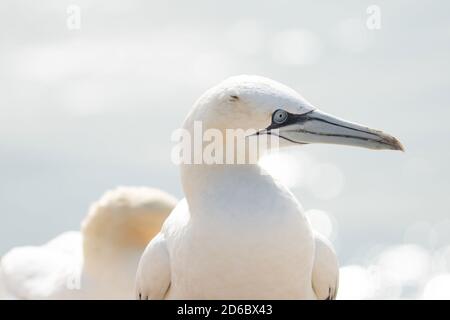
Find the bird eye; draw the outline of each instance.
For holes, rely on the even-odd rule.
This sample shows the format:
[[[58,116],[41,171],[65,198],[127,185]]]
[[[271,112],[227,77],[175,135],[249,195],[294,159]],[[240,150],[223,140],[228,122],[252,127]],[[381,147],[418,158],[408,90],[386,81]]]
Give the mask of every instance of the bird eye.
[[[273,115],[273,122],[277,123],[275,124],[280,124],[284,123],[287,119],[288,118],[288,114],[285,110],[279,109],[275,111]]]

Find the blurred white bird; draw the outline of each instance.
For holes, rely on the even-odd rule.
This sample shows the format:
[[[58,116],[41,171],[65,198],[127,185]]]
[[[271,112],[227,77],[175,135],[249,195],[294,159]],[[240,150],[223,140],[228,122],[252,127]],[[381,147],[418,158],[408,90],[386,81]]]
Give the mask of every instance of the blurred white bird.
[[[175,198],[160,190],[142,187],[120,187],[106,193],[92,205],[87,216],[83,221],[81,232],[65,232],[43,246],[16,247],[1,258],[0,265],[0,298],[13,299],[130,299],[134,297],[134,279],[139,258],[148,242],[158,233],[163,222],[177,203]]]
[[[149,244],[140,260],[136,282],[136,296],[142,299],[334,299],[338,288],[338,265],[336,256],[328,241],[314,234],[298,202],[291,192],[264,172],[257,164],[223,164],[219,161],[214,164],[190,164],[186,161],[180,165],[182,185],[186,198],[179,203],[164,224],[161,231]],[[402,150],[401,145],[395,138],[381,132],[336,118],[319,111],[293,90],[272,80],[255,76],[240,76],[230,78],[207,91],[195,104],[184,123],[183,128],[195,138],[196,123],[201,122],[204,131],[213,129],[221,134],[219,144],[227,147],[227,129],[253,130],[258,133],[241,137],[233,135],[236,144],[248,147],[235,153],[233,159],[250,152],[247,141],[252,138],[259,139],[267,134],[279,136],[281,145],[301,145],[309,143],[329,143],[350,145],[376,149]],[[198,152],[195,142],[192,147],[191,154]],[[231,150],[221,150],[224,155]],[[199,149],[203,154],[206,149]]]

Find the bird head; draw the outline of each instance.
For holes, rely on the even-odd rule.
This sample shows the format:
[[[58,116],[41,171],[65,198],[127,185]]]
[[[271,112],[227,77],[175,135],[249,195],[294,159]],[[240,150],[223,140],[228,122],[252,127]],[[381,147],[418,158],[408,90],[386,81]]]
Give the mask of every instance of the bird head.
[[[301,145],[315,143],[347,145],[372,149],[403,150],[401,143],[394,137],[379,130],[372,129],[366,126],[344,120],[321,111],[307,101],[296,91],[282,84],[264,77],[243,75],[229,78],[204,93],[195,104],[185,122],[185,128],[192,129],[195,121],[201,122],[203,130],[214,129],[223,134],[223,142],[226,142],[226,131],[239,129],[247,132],[246,138],[255,137],[271,136],[279,139],[279,146]]]

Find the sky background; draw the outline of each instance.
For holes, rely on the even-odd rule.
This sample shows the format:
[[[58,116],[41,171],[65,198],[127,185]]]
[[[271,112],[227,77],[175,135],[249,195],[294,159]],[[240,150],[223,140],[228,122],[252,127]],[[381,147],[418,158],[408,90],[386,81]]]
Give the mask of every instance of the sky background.
[[[428,297],[441,289],[439,283],[450,283],[450,223],[449,194],[450,78],[450,1],[387,1],[195,1],[63,1],[1,0],[0,9],[0,256],[13,246],[43,243],[65,230],[77,230],[90,204],[105,191],[119,185],[143,185],[161,188],[181,198],[182,194],[177,167],[170,162],[171,134],[180,124],[196,98],[205,90],[228,76],[240,74],[254,74],[266,76],[291,86],[323,111],[388,132],[401,140],[407,152],[381,152],[338,146],[307,146],[282,152],[263,161],[263,165],[292,188],[315,225],[334,242],[342,267],[342,295],[357,298]],[[77,5],[81,10],[81,29],[71,30],[67,25],[69,4]],[[366,26],[369,5],[376,5],[381,14],[381,29],[370,29]],[[366,289],[350,290],[352,282],[368,284]]]

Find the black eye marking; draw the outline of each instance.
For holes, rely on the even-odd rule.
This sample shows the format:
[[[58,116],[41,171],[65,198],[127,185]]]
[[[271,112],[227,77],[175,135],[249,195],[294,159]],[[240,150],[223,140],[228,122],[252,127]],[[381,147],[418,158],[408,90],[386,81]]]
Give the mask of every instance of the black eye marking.
[[[230,101],[235,102],[233,101],[238,101],[239,99],[240,98],[236,95],[230,95]]]
[[[299,121],[299,117],[303,117],[300,115],[290,113],[283,109],[277,109],[272,115],[271,124],[265,129],[270,132],[270,130],[280,128]]]

